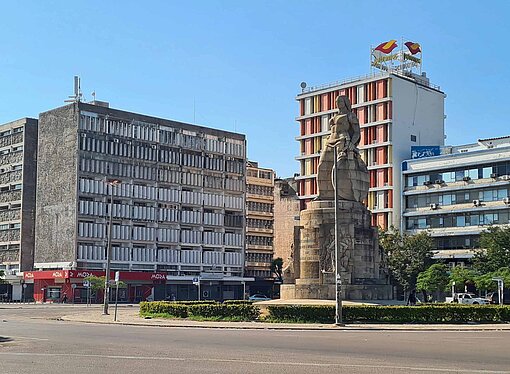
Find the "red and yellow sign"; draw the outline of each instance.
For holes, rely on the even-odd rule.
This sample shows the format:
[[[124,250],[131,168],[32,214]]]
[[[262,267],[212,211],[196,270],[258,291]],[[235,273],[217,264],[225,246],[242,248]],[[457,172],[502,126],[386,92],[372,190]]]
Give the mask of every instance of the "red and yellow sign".
[[[375,48],[375,50],[379,51],[385,54],[389,54],[390,53],[397,47],[397,43],[396,40],[390,40],[390,41],[382,43]]]
[[[412,42],[408,41],[410,42],[406,42],[405,45],[412,54],[413,55],[415,55],[417,53],[421,52],[421,48],[420,44]]]

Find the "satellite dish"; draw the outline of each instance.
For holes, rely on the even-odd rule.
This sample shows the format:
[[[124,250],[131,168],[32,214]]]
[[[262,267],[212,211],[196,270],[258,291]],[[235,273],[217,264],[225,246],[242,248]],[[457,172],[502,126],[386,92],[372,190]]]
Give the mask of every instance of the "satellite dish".
[[[304,89],[308,86],[307,85],[306,82],[301,82],[300,85],[301,88]]]

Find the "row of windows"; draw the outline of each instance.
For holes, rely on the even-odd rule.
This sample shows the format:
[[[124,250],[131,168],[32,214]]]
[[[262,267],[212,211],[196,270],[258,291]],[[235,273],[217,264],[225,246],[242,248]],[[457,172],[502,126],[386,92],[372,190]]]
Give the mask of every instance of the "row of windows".
[[[247,234],[246,239],[247,244],[251,245],[266,246],[272,246],[273,244],[273,239],[272,237],[260,236],[256,236],[248,235]]]
[[[201,187],[223,189],[242,192],[245,184],[241,176],[226,176],[225,178],[211,175],[204,175],[197,173],[176,170],[171,167],[162,166],[154,167],[139,165],[134,165],[131,163],[124,163],[82,158],[80,161],[80,172],[116,176],[127,178],[133,178],[157,181],[169,183],[179,184]]]
[[[184,152],[181,153],[175,150],[169,149],[157,149],[153,146],[145,144],[130,144],[113,140],[107,140],[97,139],[85,136],[81,138],[80,145],[80,150],[90,152],[97,152],[103,154],[108,154],[121,157],[132,158],[154,162],[160,162],[177,165],[208,169],[218,171],[225,171],[234,173],[243,174],[244,168],[244,161],[230,157],[225,159],[221,156],[213,155],[209,155],[203,156],[199,154]]]
[[[0,137],[4,137],[9,135],[23,132],[23,127],[18,127],[16,128],[15,128],[3,131],[0,132]]]
[[[430,182],[431,183],[445,182],[446,183],[458,181],[464,181],[480,179],[493,178],[505,175],[510,175],[510,162],[505,162],[501,163],[498,163],[493,166],[486,166],[465,168],[444,172],[429,173],[421,175],[408,176],[406,179],[406,187],[415,186],[419,186]]]
[[[213,152],[224,153],[244,157],[245,153],[244,142],[240,140],[228,139],[229,140],[220,139],[211,135],[201,134],[185,130],[178,132],[168,127],[137,121],[128,122],[119,120],[107,119],[93,115],[88,115],[82,114],[80,118],[80,129],[100,133],[132,138],[198,150],[208,150]]]
[[[268,196],[273,196],[273,187],[267,186],[262,186],[258,185],[248,184],[247,187],[247,193],[252,194]]]
[[[270,229],[274,228],[273,227],[273,221],[271,220],[266,220],[249,218],[246,221],[247,227],[250,228]]]
[[[461,236],[443,237],[435,238],[436,246],[437,249],[471,249],[479,247],[479,236],[467,235],[469,236]]]
[[[264,203],[248,201],[247,203],[247,207],[248,211],[253,211],[270,213],[273,212],[273,204]]]
[[[459,227],[474,226],[498,224],[505,224],[509,223],[509,213],[505,211],[504,212],[488,213],[476,213],[461,215],[437,215],[426,217],[414,217],[406,219],[406,225],[407,229],[423,229],[449,227]]]
[[[473,190],[440,194],[427,194],[415,196],[406,196],[406,206],[409,208],[418,208],[427,207],[431,204],[438,204],[443,206],[459,204],[472,202],[474,200],[478,200],[486,202],[501,200],[509,196],[509,188],[498,188],[500,189]]]
[[[246,262],[270,263],[272,262],[272,254],[268,253],[257,253],[247,252],[245,256]]]
[[[11,224],[0,224],[0,231],[12,229],[17,229],[21,228],[21,224],[19,223],[15,223]]]

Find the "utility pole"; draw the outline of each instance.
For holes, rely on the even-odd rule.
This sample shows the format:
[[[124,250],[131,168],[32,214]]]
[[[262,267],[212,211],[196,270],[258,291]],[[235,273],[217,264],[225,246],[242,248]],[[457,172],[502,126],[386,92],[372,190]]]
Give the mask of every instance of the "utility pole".
[[[334,155],[334,184],[335,188],[334,195],[334,201],[335,209],[334,213],[335,227],[335,296],[336,305],[335,312],[335,325],[339,326],[343,326],[342,311],[341,277],[340,275],[339,256],[338,233],[338,189],[337,152],[337,147],[333,145]]]
[[[106,182],[110,187],[110,205],[109,218],[107,246],[106,257],[105,283],[104,292],[104,296],[103,315],[108,315],[109,298],[110,290],[110,269],[111,255],[112,237],[113,229],[112,231],[113,217],[113,191],[114,187],[121,183],[119,179],[111,180]]]

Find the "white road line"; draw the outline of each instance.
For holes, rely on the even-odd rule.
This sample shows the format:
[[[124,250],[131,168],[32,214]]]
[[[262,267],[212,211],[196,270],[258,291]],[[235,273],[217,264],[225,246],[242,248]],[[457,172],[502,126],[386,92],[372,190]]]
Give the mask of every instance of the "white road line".
[[[354,364],[330,363],[297,362],[267,361],[258,361],[234,359],[194,358],[163,357],[159,356],[133,356],[111,355],[77,354],[69,353],[54,353],[4,352],[0,352],[0,356],[32,356],[55,357],[93,358],[108,359],[133,360],[176,361],[188,362],[192,361],[199,362],[233,363],[244,364],[271,365],[306,366],[310,367],[341,368],[362,368],[379,369],[402,370],[409,372],[425,371],[427,372],[478,373],[501,374],[509,374],[510,371],[478,370],[474,369],[419,367],[405,366]]]
[[[25,340],[32,340],[43,341],[47,341],[50,339],[44,338],[27,337],[19,336],[13,336],[9,335],[5,337]]]

